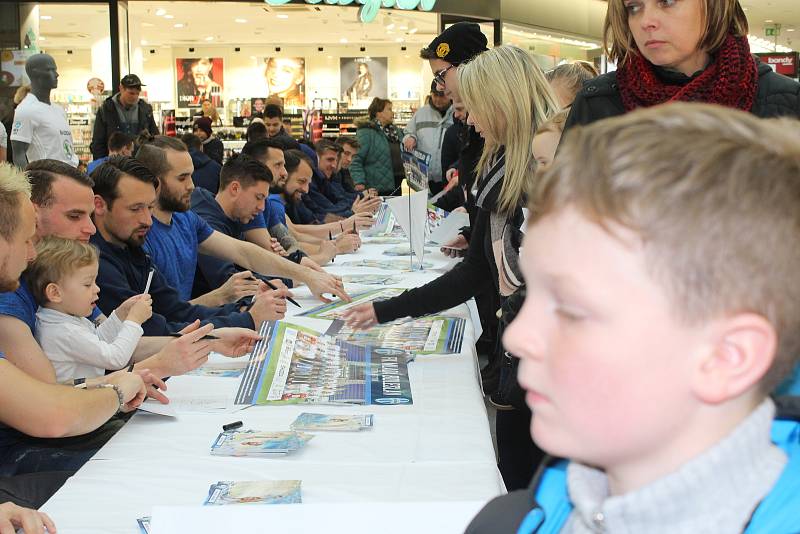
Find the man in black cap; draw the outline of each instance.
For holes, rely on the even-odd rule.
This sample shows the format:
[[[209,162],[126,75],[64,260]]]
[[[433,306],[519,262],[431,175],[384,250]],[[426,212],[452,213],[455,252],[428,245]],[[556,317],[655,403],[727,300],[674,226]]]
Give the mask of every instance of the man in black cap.
[[[488,50],[486,37],[481,31],[480,27],[477,23],[459,22],[449,27],[432,41],[427,47],[421,50],[420,57],[428,60],[439,90],[444,92],[445,96],[455,101],[460,100],[458,93],[458,80],[456,68],[481,53]]]
[[[119,92],[104,101],[97,113],[90,148],[94,159],[99,159],[108,155],[108,140],[112,133],[121,132],[136,137],[143,131],[147,131],[153,135],[158,135],[159,131],[154,119],[152,108],[149,104],[140,98],[142,83],[139,77],[134,74],[129,74],[120,79]]]

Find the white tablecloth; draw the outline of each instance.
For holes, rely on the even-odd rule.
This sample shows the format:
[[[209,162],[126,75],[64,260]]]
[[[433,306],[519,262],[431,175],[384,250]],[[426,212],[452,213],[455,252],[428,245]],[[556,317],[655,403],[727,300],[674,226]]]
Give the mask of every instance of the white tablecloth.
[[[390,502],[485,501],[505,491],[498,471],[477,371],[472,324],[469,320],[461,355],[421,356],[408,365],[414,405],[349,407],[315,406],[258,406],[227,414],[181,414],[175,419],[140,412],[42,508],[57,522],[59,533],[138,534],[136,518],[151,515],[154,506],[201,506],[212,483],[223,480],[302,479],[302,499],[307,504],[346,502]],[[305,448],[288,456],[270,459],[217,457],[208,454],[212,443],[225,423],[242,420],[245,428],[261,430],[284,430],[303,411],[330,413],[375,413],[375,427],[358,433],[319,432]],[[240,379],[184,376],[169,379],[167,394],[178,400],[199,396],[234,396]],[[439,275],[453,264],[437,251],[425,260],[434,262],[434,268],[422,272],[404,273],[401,287],[415,287]],[[389,245],[365,245],[358,253],[339,257],[328,269],[338,275],[356,272],[340,264],[355,259],[398,259],[381,254]],[[304,311],[317,304],[304,287],[293,290]],[[292,318],[292,322],[325,328],[326,321]],[[448,313],[469,319],[467,306],[461,305]],[[350,293],[377,286],[347,286]],[[373,269],[358,269],[358,273],[379,272]],[[299,311],[290,305],[290,314]]]

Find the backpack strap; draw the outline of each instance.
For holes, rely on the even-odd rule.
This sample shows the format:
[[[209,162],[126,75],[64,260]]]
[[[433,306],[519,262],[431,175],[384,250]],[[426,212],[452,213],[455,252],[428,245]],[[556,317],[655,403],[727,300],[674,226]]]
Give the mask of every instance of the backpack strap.
[[[545,467],[533,478],[532,486],[535,490],[535,496],[532,508],[524,518],[517,530],[517,534],[556,534],[561,531],[572,511],[573,507],[569,500],[566,479],[566,469],[568,462],[564,460],[559,460],[548,466],[546,461],[541,464]]]

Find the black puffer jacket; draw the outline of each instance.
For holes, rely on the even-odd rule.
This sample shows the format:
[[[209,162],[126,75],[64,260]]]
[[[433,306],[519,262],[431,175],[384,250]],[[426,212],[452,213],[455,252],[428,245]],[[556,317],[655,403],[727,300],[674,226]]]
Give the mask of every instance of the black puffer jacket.
[[[113,100],[119,92],[105,100],[98,110],[95,121],[90,149],[94,160],[109,156],[108,147],[108,139],[114,132],[122,130],[118,113]],[[137,102],[139,133],[146,130],[153,135],[158,135],[159,131],[154,119],[152,107],[141,98]]]
[[[621,115],[626,112],[618,89],[616,72],[611,72],[596,78],[587,83],[575,98],[570,114],[565,126],[565,130],[572,126],[591,123],[606,118]],[[767,65],[757,59],[759,75],[757,93],[751,112],[756,116],[764,118],[783,116],[800,117],[800,84],[790,78],[776,73]],[[681,74],[657,68],[655,73],[666,82],[681,85],[689,82],[691,78]]]

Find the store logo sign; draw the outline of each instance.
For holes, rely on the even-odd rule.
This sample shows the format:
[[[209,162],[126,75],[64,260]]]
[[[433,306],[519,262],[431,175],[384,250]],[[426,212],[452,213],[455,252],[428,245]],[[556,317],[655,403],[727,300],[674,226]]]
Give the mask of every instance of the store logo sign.
[[[390,8],[395,8],[403,10],[413,10],[418,9],[424,11],[431,11],[435,5],[437,0],[304,0],[308,4],[321,4],[345,6],[353,4],[360,4],[359,15],[360,20],[365,23],[372,22],[376,17],[381,7]],[[281,6],[289,3],[293,0],[265,0],[266,3],[272,6]]]

